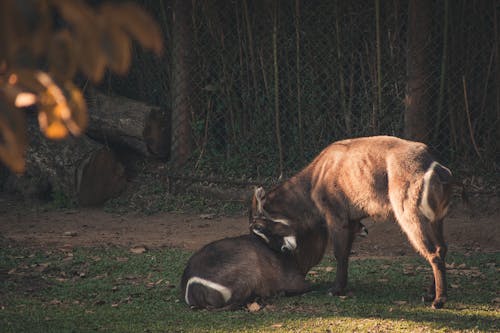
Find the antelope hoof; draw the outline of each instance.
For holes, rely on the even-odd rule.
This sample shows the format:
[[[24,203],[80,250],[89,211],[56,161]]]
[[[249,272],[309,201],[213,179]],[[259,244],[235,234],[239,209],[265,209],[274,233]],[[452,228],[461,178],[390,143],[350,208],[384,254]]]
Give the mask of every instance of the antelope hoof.
[[[443,308],[444,305],[446,301],[446,297],[442,297],[435,299],[432,304],[432,308],[435,309],[439,309]]]

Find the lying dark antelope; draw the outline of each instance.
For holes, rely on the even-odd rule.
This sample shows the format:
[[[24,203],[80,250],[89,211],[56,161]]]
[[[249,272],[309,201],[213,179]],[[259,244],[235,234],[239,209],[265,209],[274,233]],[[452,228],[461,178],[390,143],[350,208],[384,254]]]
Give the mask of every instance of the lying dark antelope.
[[[416,250],[429,262],[433,271],[433,281],[430,291],[434,308],[441,308],[446,301],[447,293],[445,271],[445,257],[447,248],[443,235],[443,220],[448,210],[451,191],[451,172],[432,158],[426,145],[387,136],[379,136],[339,141],[332,144],[321,152],[309,165],[296,175],[267,193],[261,187],[255,190],[251,215],[288,225],[295,230],[297,238],[297,262],[305,261],[298,266],[307,270],[320,260],[325,249],[326,237],[318,234],[324,232],[332,237],[335,257],[337,262],[336,278],[332,290],[333,294],[340,295],[344,293],[347,282],[348,260],[354,237],[353,229],[345,227],[358,224],[361,219],[368,217],[377,220],[395,219],[399,224]]]
[[[250,225],[251,234],[219,240],[208,244],[193,255],[188,262],[181,279],[181,286],[182,294],[187,304],[194,308],[225,308],[229,309],[241,306],[253,298],[260,297],[265,298],[279,293],[292,294],[299,294],[308,290],[309,286],[304,278],[305,274],[298,267],[295,260],[291,253],[296,247],[296,241],[293,229],[283,224],[265,220],[259,220]]]
[[[251,217],[250,230],[251,234],[219,240],[206,245],[191,257],[181,279],[181,291],[186,303],[194,308],[235,308],[257,297],[263,298],[282,293],[289,295],[304,293],[309,290],[309,284],[305,281],[305,277],[310,268],[318,263],[323,255],[327,240],[327,229],[322,227],[302,232],[300,237],[296,238],[295,232],[291,227],[280,221],[276,222],[261,216]],[[347,226],[354,235],[367,236],[367,231],[363,224],[357,223]],[[297,241],[301,242],[301,249],[297,250]]]

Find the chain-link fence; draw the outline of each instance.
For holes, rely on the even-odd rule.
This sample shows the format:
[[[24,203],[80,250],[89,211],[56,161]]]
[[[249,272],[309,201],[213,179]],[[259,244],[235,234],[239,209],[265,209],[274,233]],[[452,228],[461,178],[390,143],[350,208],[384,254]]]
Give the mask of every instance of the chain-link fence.
[[[115,92],[169,107],[172,113],[172,165],[176,171],[198,176],[211,176],[223,179],[260,179],[292,174],[301,168],[329,143],[343,138],[381,134],[404,136],[416,128],[417,136],[429,144],[441,160],[460,170],[478,172],[498,172],[500,164],[500,61],[499,22],[500,6],[498,1],[445,0],[441,1],[413,1],[290,1],[257,0],[253,1],[165,1],[141,0],[142,4],[156,15],[165,32],[166,55],[160,60],[137,49],[131,74],[125,78],[110,77],[109,88]]]

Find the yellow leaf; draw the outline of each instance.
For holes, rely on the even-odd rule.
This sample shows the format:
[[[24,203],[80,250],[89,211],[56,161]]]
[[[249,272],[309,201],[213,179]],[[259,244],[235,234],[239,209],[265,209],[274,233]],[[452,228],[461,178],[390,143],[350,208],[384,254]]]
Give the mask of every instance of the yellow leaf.
[[[64,138],[68,135],[68,131],[66,127],[63,123],[59,121],[56,121],[51,123],[45,128],[43,130],[44,133],[47,138],[55,140],[59,140]]]
[[[49,74],[40,71],[36,73],[37,80],[47,89],[39,94],[38,102],[39,110],[38,118],[40,127],[46,136],[52,139],[61,139],[68,135],[68,131],[75,135],[79,135],[83,132],[87,125],[88,119],[85,102],[81,92],[71,81],[67,81],[62,89]]]
[[[24,92],[18,93],[15,99],[15,106],[19,108],[23,107],[27,107],[32,105],[36,103],[37,98],[35,94]]]
[[[82,92],[71,82],[69,81],[64,85],[68,95],[68,106],[70,110],[71,114],[70,118],[65,120],[67,126],[70,132],[74,135],[79,135],[84,132],[87,126],[88,122],[88,117],[86,105]]]
[[[38,100],[38,106],[39,110],[38,117],[39,125],[41,130],[47,138],[54,139],[61,139],[67,136],[68,131],[64,123],[64,119],[67,114],[70,114],[65,101],[64,95],[58,96],[58,98],[54,97],[54,93],[59,88],[52,83],[51,82],[47,90],[41,94]]]
[[[36,94],[31,93],[26,91],[18,84],[17,75],[11,74],[9,77],[9,84],[0,84],[0,89],[2,96],[1,96],[6,103],[17,108],[20,108],[30,106],[36,103],[37,98]],[[16,78],[15,80],[12,78]]]

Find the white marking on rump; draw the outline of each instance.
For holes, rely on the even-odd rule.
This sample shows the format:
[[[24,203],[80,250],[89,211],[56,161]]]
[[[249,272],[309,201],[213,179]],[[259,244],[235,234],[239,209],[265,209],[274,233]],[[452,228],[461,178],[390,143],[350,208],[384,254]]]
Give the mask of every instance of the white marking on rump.
[[[291,251],[295,250],[297,246],[296,239],[296,237],[294,236],[287,236],[285,237],[284,238],[284,245],[282,246],[282,250],[285,249],[287,249]]]
[[[252,229],[252,232],[260,237],[265,241],[268,243],[270,242],[267,236],[264,234],[254,229]]]
[[[435,221],[436,215],[432,208],[430,207],[429,202],[429,183],[434,171],[434,169],[437,164],[438,163],[434,161],[430,166],[426,172],[425,172],[423,180],[423,190],[422,195],[421,202],[419,206],[420,211],[431,221]]]
[[[450,175],[451,177],[452,175],[452,173],[450,169],[439,163],[435,162],[433,163],[439,164],[439,166],[447,171]]]
[[[188,280],[186,287],[185,296],[185,300],[188,305],[190,305],[188,297],[189,289],[190,285],[194,283],[197,283],[202,285],[206,287],[217,291],[221,294],[223,298],[226,303],[231,298],[232,294],[231,290],[228,288],[222,285],[199,277],[193,277]]]

